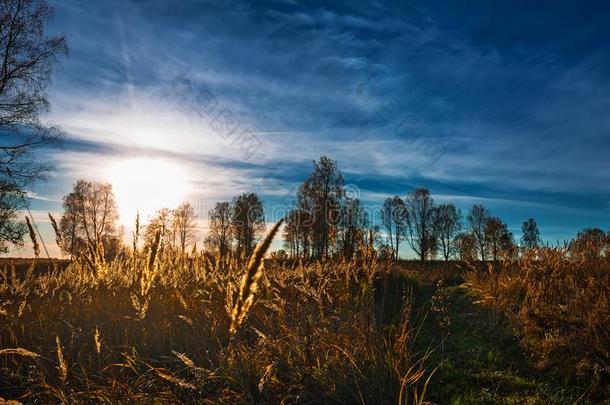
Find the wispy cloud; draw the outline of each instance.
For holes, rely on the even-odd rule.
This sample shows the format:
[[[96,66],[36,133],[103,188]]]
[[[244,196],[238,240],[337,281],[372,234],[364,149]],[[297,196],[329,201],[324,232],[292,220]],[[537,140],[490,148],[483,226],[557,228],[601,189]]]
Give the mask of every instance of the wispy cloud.
[[[190,177],[193,201],[203,195],[212,200],[227,199],[243,190],[259,191],[270,205],[295,189],[311,169],[311,161],[324,153],[338,160],[347,182],[356,185],[368,201],[395,194],[404,195],[413,186],[429,186],[441,201],[453,198],[464,207],[474,201],[484,201],[516,228],[528,216],[542,217],[545,223],[575,231],[591,221],[608,227],[610,173],[607,169],[610,93],[608,86],[610,52],[603,40],[606,28],[591,23],[589,32],[581,31],[582,21],[600,21],[607,13],[592,6],[591,11],[573,10],[562,2],[557,13],[532,7],[518,13],[507,7],[431,4],[421,7],[399,3],[305,5],[291,1],[266,2],[262,5],[208,1],[183,3],[119,1],[87,3],[67,0],[55,2],[57,17],[53,30],[69,34],[71,53],[51,88],[52,119],[69,133],[63,151],[48,154],[57,165],[47,192],[33,190],[43,199],[58,200],[77,178],[103,178],[106,168],[117,160],[135,156],[158,156],[183,164]],[[171,82],[185,74],[196,92],[204,87],[260,139],[261,147],[249,158],[210,128],[211,117],[203,117],[168,93]],[[433,162],[422,152],[396,135],[395,126],[406,115],[415,118],[426,136],[443,144],[443,155]],[[402,108],[386,122],[374,121],[376,109],[388,99],[397,100]],[[525,19],[525,15],[539,16],[540,21]]]

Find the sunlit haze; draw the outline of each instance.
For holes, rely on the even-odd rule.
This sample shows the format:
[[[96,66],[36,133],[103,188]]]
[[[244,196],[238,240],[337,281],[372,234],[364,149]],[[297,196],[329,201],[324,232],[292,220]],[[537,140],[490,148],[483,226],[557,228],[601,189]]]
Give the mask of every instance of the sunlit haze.
[[[134,158],[119,161],[110,167],[108,180],[112,185],[117,201],[121,223],[125,225],[131,225],[139,212],[142,219],[147,219],[158,210],[165,207],[174,208],[183,201],[189,190],[189,186],[186,180],[187,174],[183,167],[168,160],[145,158]]]

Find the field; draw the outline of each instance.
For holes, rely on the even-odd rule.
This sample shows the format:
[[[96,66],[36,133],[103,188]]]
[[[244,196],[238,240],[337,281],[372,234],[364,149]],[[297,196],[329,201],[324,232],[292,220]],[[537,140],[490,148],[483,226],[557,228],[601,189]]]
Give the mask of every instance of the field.
[[[546,321],[557,320],[542,336],[533,326],[537,318],[510,298],[518,287],[527,289],[533,280],[514,285],[535,267],[538,287],[557,278],[546,278],[544,270],[559,258],[579,289],[592,280],[589,264],[608,273],[605,259],[574,262],[556,251],[517,262],[474,266],[460,262],[394,262],[379,260],[369,248],[349,262],[344,260],[310,263],[290,263],[271,258],[247,267],[233,260],[220,266],[215,257],[203,253],[147,252],[124,253],[110,262],[98,261],[94,265],[76,262],[46,271],[35,271],[36,261],[27,269],[5,263],[0,280],[0,397],[25,402],[109,402],[288,403],[495,403],[520,404],[608,403],[607,369],[603,368],[608,355],[607,316],[608,302],[603,300],[602,272],[595,275],[600,287],[587,292],[589,299],[597,298],[595,318],[577,312],[586,308],[563,277],[564,294],[553,294],[554,303],[537,300],[535,308],[557,308],[574,311],[570,319],[559,318],[558,312],[546,311]],[[557,336],[562,333],[564,338],[558,347]]]
[[[0,0],[0,257],[0,296],[0,404],[366,404],[425,405],[466,404],[610,404],[610,195],[609,184],[610,86],[609,6],[603,2],[501,3],[372,1],[148,1]]]

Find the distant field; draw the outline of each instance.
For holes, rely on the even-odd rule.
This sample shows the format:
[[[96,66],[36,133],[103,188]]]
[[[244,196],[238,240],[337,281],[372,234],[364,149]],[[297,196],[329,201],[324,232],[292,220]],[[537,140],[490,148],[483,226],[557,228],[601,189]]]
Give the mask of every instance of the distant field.
[[[66,267],[70,262],[70,260],[62,259],[44,259],[22,258],[0,258],[0,269],[5,269],[14,266],[17,272],[22,272],[27,271],[30,266],[34,265],[34,271],[37,273],[46,272],[55,268],[62,269]]]
[[[447,275],[452,274],[456,276],[467,270],[474,268],[482,269],[486,267],[490,262],[485,263],[478,261],[467,263],[463,261],[455,260],[446,261],[442,260],[430,260],[423,262],[416,260],[407,260],[402,259],[395,264],[403,268],[421,272],[442,270]],[[22,271],[26,270],[34,263],[36,272],[42,272],[50,270],[54,268],[62,269],[67,267],[70,263],[70,259],[52,259],[16,258],[0,258],[0,269],[15,265],[17,271]],[[298,260],[292,260],[288,259],[281,262],[287,266],[297,265]]]

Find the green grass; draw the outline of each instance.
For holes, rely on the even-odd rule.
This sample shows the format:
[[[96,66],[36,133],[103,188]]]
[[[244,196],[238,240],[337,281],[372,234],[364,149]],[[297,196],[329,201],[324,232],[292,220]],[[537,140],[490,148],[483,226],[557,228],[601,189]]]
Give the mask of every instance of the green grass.
[[[434,285],[428,284],[419,289],[415,297],[415,324],[421,328],[415,346],[422,352],[432,347],[433,351],[429,360],[430,364],[442,364],[435,374],[430,386],[428,401],[440,404],[572,404],[580,398],[580,403],[610,403],[581,397],[586,388],[574,386],[551,375],[539,373],[524,356],[517,340],[507,325],[494,319],[489,313],[473,304],[468,292],[456,285],[444,286],[438,294]],[[439,321],[444,317],[432,309],[432,298],[435,295],[442,297],[438,302],[447,309],[449,324],[444,328],[439,326]]]

